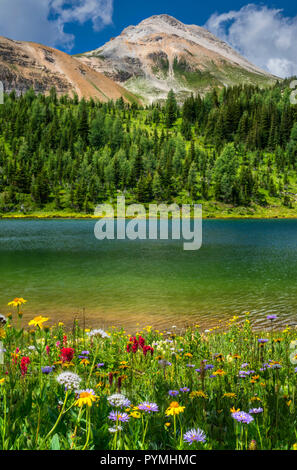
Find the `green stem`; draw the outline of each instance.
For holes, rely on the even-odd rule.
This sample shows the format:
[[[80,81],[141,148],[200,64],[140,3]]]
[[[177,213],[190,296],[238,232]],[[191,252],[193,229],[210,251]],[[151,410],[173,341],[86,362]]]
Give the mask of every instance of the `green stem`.
[[[87,411],[87,420],[86,418],[87,424],[87,428],[86,433],[87,431],[87,437],[86,442],[82,450],[85,450],[87,447],[90,439],[91,429],[91,416],[90,409],[88,406]]]
[[[52,428],[42,442],[41,445],[42,446],[47,440],[57,427],[64,413],[65,408],[69,393],[70,392],[66,391],[64,402],[61,410],[56,422]]]

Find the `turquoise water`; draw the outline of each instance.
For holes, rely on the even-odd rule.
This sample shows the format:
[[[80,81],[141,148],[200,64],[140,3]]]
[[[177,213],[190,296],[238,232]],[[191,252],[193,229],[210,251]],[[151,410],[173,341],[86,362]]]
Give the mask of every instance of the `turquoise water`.
[[[297,220],[208,220],[203,222],[203,245],[199,251],[183,251],[181,241],[97,241],[94,236],[94,220],[0,220],[0,312],[8,313],[7,302],[17,296],[22,296],[28,300],[24,311],[26,319],[38,314],[45,314],[56,320],[70,324],[75,316],[81,317],[84,308],[89,326],[152,324],[160,326],[182,325],[194,322],[204,326],[250,311],[254,324],[262,325],[267,313],[278,313],[282,324],[295,323],[297,316]]]

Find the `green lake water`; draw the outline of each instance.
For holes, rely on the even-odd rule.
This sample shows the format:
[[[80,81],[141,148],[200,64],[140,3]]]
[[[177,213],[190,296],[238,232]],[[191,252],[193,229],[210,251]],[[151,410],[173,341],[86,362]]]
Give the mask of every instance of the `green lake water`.
[[[250,310],[253,323],[258,326],[263,326],[267,313],[278,313],[282,325],[297,323],[297,220],[207,220],[203,222],[203,245],[199,251],[183,251],[181,241],[97,241],[94,236],[95,220],[0,220],[0,313],[8,313],[7,301],[19,296],[28,300],[24,310],[26,320],[38,314],[48,315],[53,320],[70,324],[75,316],[81,319],[84,308],[88,325],[101,327],[112,324],[132,327],[137,324],[164,327],[197,323],[206,327],[236,315],[241,315]]]

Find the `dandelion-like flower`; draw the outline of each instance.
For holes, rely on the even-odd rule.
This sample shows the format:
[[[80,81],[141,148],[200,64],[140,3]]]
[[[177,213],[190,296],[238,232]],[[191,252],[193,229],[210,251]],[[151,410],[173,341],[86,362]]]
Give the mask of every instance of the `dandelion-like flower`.
[[[113,411],[109,414],[108,418],[113,421],[118,422],[128,422],[129,420],[130,419],[128,414],[127,413],[123,413],[118,411]]]
[[[206,441],[206,436],[204,432],[198,428],[199,429],[192,429],[184,434],[184,441],[190,444],[190,445],[194,442],[200,442],[205,443]]]
[[[166,416],[170,416],[170,415],[174,416],[184,412],[185,406],[180,406],[178,402],[172,402],[165,412]]]
[[[238,422],[242,423],[247,424],[251,423],[254,419],[251,415],[245,412],[241,411],[237,412],[235,412],[231,415],[233,419],[234,419]]]
[[[121,394],[114,394],[110,396],[107,399],[110,405],[119,408],[129,407],[131,403],[130,400],[123,395]]]
[[[39,316],[37,317],[36,317],[27,324],[30,326],[38,326],[41,330],[43,327],[43,323],[47,322],[49,319],[50,318]]]
[[[60,374],[59,374],[56,379],[59,384],[64,385],[66,390],[78,390],[80,385],[81,379],[77,374],[70,372],[64,372]]]
[[[139,404],[138,407],[139,410],[144,411],[149,413],[153,412],[157,412],[159,411],[158,406],[156,403],[142,402],[144,403]]]
[[[76,406],[82,407],[85,405],[91,407],[94,401],[95,402],[96,401],[98,397],[96,397],[94,390],[90,389],[85,389],[87,390],[82,390],[78,392],[77,391],[78,397],[78,398],[76,402],[75,403]]]
[[[22,298],[15,298],[14,300],[8,303],[8,306],[18,307],[26,303],[28,301]]]

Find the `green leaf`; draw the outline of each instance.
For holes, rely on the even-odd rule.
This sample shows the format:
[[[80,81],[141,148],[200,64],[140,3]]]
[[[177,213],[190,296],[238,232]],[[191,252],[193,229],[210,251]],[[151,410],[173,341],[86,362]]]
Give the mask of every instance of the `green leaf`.
[[[60,443],[58,434],[55,434],[52,439],[51,442],[51,450],[60,450]]]

